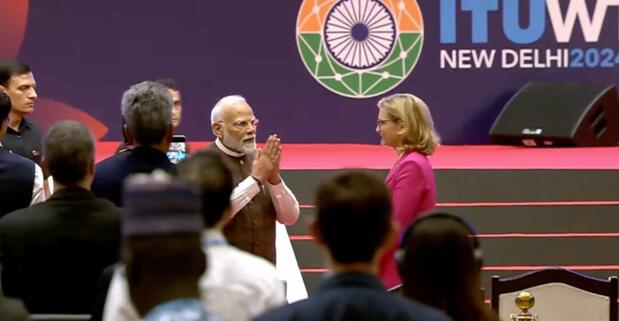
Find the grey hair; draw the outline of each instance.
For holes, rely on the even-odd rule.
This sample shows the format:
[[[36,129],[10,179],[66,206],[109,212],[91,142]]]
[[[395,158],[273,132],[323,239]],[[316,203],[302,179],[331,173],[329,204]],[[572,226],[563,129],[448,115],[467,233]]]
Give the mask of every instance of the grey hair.
[[[86,126],[79,122],[71,120],[67,120],[57,122],[50,128],[44,141],[44,158],[48,165],[49,171],[56,181],[64,185],[71,185],[80,182],[87,175],[89,166],[94,163],[94,156],[95,150],[94,139],[90,131]]]
[[[128,127],[134,136],[136,143],[143,145],[153,145],[161,143],[164,139],[168,128],[172,123],[172,111],[173,101],[168,88],[161,84],[150,81],[145,81],[132,86],[122,95],[121,108],[122,115]]]
[[[211,112],[211,124],[214,124],[222,120],[223,120],[223,114],[225,107],[234,105],[240,103],[246,103],[246,99],[240,95],[230,95],[222,98],[216,103]]]

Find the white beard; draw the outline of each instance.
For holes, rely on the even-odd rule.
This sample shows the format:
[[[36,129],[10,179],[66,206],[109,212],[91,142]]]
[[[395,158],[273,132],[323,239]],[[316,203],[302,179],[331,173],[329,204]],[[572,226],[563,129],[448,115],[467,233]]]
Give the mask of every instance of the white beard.
[[[256,152],[257,147],[255,138],[251,140],[244,141],[240,140],[233,140],[229,138],[225,138],[230,136],[224,136],[222,140],[222,143],[227,147],[235,151],[245,153],[251,154]]]
[[[254,140],[243,142],[241,142],[241,143],[243,150],[247,153],[251,153],[256,151],[257,147],[255,139],[252,139]]]

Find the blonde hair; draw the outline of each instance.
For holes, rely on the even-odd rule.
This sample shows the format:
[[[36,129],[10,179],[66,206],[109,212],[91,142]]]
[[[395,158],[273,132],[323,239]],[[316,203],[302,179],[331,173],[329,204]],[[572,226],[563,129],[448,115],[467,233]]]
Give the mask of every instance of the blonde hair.
[[[416,151],[428,155],[432,155],[436,147],[440,142],[440,138],[434,127],[433,121],[428,107],[421,99],[411,94],[396,94],[382,98],[378,103],[378,107],[384,109],[391,118],[402,121],[406,128],[406,132],[403,138],[402,145],[396,148],[400,152]]]

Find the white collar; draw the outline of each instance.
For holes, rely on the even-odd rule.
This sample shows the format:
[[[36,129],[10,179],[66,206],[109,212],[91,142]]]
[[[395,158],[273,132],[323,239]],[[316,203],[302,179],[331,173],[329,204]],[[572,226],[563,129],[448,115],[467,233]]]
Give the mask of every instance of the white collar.
[[[232,150],[228,148],[223,144],[219,138],[216,138],[215,143],[219,149],[220,149],[226,154],[230,156],[239,158],[245,156],[245,153],[240,153]]]

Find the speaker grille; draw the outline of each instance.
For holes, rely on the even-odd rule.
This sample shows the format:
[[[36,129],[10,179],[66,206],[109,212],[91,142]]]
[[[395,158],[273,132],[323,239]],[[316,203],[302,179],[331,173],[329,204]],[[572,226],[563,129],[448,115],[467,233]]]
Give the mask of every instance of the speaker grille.
[[[497,144],[540,146],[616,146],[619,139],[619,100],[615,85],[543,83],[538,82],[525,85],[508,101],[494,123],[490,131],[491,142]]]

